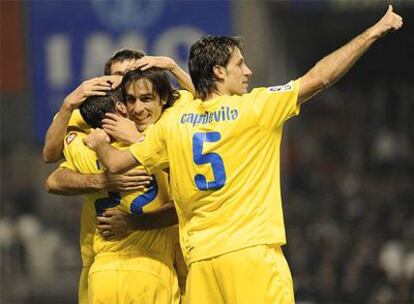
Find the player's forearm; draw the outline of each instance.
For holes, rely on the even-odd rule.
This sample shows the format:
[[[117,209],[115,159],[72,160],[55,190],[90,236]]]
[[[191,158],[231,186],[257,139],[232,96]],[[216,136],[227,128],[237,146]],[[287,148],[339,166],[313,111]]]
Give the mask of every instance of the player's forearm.
[[[45,185],[46,191],[50,193],[62,195],[79,195],[105,189],[106,183],[106,179],[104,174],[82,174],[68,169],[62,168],[57,168],[47,179]]]
[[[310,70],[301,78],[301,87],[299,95],[299,102],[302,103],[324,89],[330,86],[343,77],[349,70],[379,37],[374,31],[374,28],[370,28],[340,48],[322,59]]]
[[[178,224],[178,218],[175,209],[174,205],[172,202],[156,210],[151,212],[145,213],[143,215],[135,216],[134,228],[138,230],[144,230],[159,229],[164,228]]]
[[[105,142],[101,142],[101,143],[97,145],[94,149],[97,154],[99,159],[102,163],[109,171],[109,172],[113,174],[117,174],[122,173],[137,166],[138,162],[128,150],[119,150],[114,148],[109,144]]]
[[[67,126],[73,111],[72,109],[64,104],[61,108],[57,116],[50,126],[46,134],[45,141],[42,154],[44,161],[48,163],[52,162],[56,162],[62,159],[63,157],[64,138],[66,134]]]
[[[187,90],[193,94],[194,96],[195,92],[195,89],[190,76],[179,66],[176,64],[175,63],[174,67],[169,71],[173,74],[181,88]]]

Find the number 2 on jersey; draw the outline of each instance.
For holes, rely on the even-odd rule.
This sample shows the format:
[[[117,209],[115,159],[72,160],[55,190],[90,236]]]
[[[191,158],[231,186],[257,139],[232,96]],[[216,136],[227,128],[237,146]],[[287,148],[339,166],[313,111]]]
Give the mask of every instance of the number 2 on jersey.
[[[221,188],[225,185],[226,179],[226,174],[223,160],[219,154],[212,152],[203,154],[203,146],[204,142],[218,142],[221,138],[221,134],[218,132],[196,132],[193,136],[192,145],[193,143],[193,159],[196,165],[201,165],[210,163],[211,165],[214,177],[214,181],[208,182],[207,181],[205,176],[201,174],[196,174],[194,178],[197,188],[204,191],[217,190]]]

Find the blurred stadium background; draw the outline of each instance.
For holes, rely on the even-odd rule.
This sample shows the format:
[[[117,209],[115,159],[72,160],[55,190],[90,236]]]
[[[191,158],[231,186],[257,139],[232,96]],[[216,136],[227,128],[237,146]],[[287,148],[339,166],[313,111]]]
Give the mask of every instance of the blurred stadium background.
[[[83,1],[2,1],[0,7],[1,119],[0,303],[75,303],[80,261],[78,250],[79,216],[81,201],[79,197],[61,197],[45,193],[43,186],[45,178],[56,166],[43,164],[41,155],[44,133],[65,95],[85,79],[102,74],[104,61],[117,49],[123,47],[142,48],[150,54],[171,55],[185,68],[189,45],[204,33],[239,34],[246,38],[245,59],[254,72],[252,86],[282,84],[301,75],[319,59],[374,23],[386,10],[386,1],[364,0],[298,1],[142,1],[87,0]],[[288,244],[285,249],[294,278],[297,303],[414,303],[414,0],[393,1],[395,10],[405,18],[404,29],[378,42],[342,81],[303,107],[300,117],[288,123],[284,136],[282,182]]]

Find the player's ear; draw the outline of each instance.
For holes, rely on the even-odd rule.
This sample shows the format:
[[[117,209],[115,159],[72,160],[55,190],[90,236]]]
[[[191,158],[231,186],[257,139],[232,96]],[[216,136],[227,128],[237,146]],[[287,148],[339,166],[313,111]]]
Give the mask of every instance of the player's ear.
[[[118,101],[117,103],[116,101],[115,107],[117,112],[124,117],[128,116],[127,115],[126,105],[123,103]]]
[[[223,80],[225,75],[225,68],[219,65],[215,65],[213,68],[213,72],[215,77],[220,80]]]

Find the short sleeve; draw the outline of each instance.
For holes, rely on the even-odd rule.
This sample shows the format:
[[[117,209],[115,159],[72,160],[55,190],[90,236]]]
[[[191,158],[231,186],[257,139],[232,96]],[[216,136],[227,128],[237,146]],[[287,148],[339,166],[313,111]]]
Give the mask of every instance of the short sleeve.
[[[146,134],[143,140],[130,146],[129,149],[132,154],[137,160],[137,161],[143,165],[150,174],[152,174],[158,170],[168,167],[168,155],[167,148],[165,143],[166,131],[167,130],[166,125],[168,121],[168,114],[164,113],[160,120],[156,123],[147,129]]]
[[[81,114],[80,113],[79,109],[75,109],[72,113],[70,119],[68,123],[68,127],[75,127],[79,128],[83,130],[89,129],[90,127],[84,120]],[[53,119],[54,121],[59,114],[59,113],[57,113],[54,117]]]
[[[83,138],[87,135],[82,132],[73,131],[69,132],[65,138],[64,147],[64,154],[66,161],[59,166],[75,171],[85,174],[95,174],[103,172],[103,170],[97,160],[96,153],[88,148],[83,142]]]
[[[300,82],[300,78],[298,80],[289,82],[285,85],[263,88],[256,88],[249,94],[243,95],[243,98],[248,98],[252,108],[252,112],[256,115],[259,124],[272,129],[276,128],[281,125],[290,118],[299,114],[300,108],[297,102]]]
[[[66,160],[64,161],[62,163],[61,162],[59,166],[60,168],[64,168],[74,171],[76,171],[76,169],[73,165],[72,162]]]

